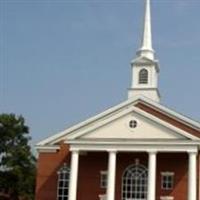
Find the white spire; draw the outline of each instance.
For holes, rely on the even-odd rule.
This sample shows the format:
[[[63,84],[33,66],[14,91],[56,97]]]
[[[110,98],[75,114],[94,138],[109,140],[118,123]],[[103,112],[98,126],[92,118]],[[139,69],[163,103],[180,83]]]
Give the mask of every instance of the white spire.
[[[151,17],[150,4],[150,0],[145,0],[145,8],[144,25],[144,29],[143,31],[141,47],[137,53],[137,58],[131,61],[132,73],[132,82],[131,86],[128,91],[128,97],[130,98],[139,95],[145,96],[157,102],[161,101],[160,100],[160,94],[158,88],[159,63],[157,62],[159,61],[154,58],[154,51],[152,47],[152,43],[151,24]]]
[[[154,59],[154,51],[152,47],[152,40],[151,23],[151,15],[150,0],[145,0],[145,9],[144,24],[142,40],[141,47],[138,52],[139,57],[140,56],[143,56],[152,59]]]

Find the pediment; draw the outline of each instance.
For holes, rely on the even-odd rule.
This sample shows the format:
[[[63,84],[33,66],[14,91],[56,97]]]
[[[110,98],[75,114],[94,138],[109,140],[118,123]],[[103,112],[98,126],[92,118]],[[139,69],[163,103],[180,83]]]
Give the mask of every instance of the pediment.
[[[104,125],[94,130],[90,131],[84,135],[79,138],[86,139],[137,139],[141,140],[150,139],[187,139],[187,138],[168,128],[164,126],[159,124],[154,121],[140,115],[140,114],[133,112],[130,113]],[[137,123],[135,128],[130,128],[130,124],[133,120]]]
[[[196,122],[157,103],[143,96],[136,96],[113,107],[80,123],[68,128],[63,131],[53,135],[41,141],[37,144],[36,148],[45,147],[58,144],[63,141],[76,140],[88,138],[93,139],[91,138],[124,139],[173,139],[192,140],[197,141],[200,137],[200,123]],[[128,125],[129,121],[133,119],[137,119],[138,125],[135,129],[130,129]],[[159,112],[163,115],[158,114]],[[144,110],[144,105],[146,107]]]
[[[100,122],[93,126],[83,131],[73,135],[72,135],[67,138],[71,140],[90,139],[106,139],[110,140],[110,139],[133,140],[187,140],[191,139],[191,135],[188,134],[176,128],[169,124],[151,116],[148,114],[133,106],[133,107],[128,108],[124,111],[113,116]],[[130,121],[135,121],[137,125],[134,129],[130,127]]]

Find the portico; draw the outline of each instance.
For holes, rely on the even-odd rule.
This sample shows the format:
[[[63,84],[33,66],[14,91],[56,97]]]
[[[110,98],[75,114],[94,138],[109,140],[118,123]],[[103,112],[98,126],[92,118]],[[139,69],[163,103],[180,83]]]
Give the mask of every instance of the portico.
[[[193,143],[194,144],[180,144],[168,145],[164,144],[159,145],[159,144],[155,145],[149,144],[147,149],[147,144],[143,145],[129,144],[124,145],[120,144],[112,145],[114,144],[100,145],[101,144],[94,145],[94,143],[90,145],[89,142],[85,144],[84,145],[81,141],[78,145],[71,141],[71,147],[70,149],[72,153],[71,161],[71,170],[69,196],[69,200],[77,200],[76,196],[78,181],[77,182],[79,164],[78,155],[82,152],[107,152],[108,154],[107,167],[108,165],[108,180],[106,196],[106,200],[115,200],[116,173],[116,169],[118,164],[117,161],[117,157],[118,153],[122,152],[137,153],[144,152],[148,154],[148,175],[147,196],[143,199],[152,200],[156,200],[156,185],[157,177],[156,179],[157,169],[157,153],[171,153],[173,158],[173,153],[187,153],[188,161],[188,195],[187,200],[197,200],[197,186],[196,188],[197,182],[196,174],[197,168],[197,157],[198,149],[197,144]]]

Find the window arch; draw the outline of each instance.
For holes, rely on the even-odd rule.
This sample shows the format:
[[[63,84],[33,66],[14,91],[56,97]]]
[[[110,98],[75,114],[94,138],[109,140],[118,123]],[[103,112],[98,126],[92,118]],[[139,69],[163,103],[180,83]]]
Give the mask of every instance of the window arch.
[[[124,172],[122,179],[122,200],[132,199],[137,200],[142,200],[147,198],[147,188],[148,172],[146,167],[142,165],[138,164],[136,164],[128,167]]]
[[[139,72],[139,84],[147,84],[148,82],[148,70],[146,69],[141,69]]]
[[[70,168],[68,167],[66,163],[64,163],[63,167],[60,167],[62,168],[58,171],[58,175],[57,190],[57,200],[68,200],[69,183],[70,172]]]

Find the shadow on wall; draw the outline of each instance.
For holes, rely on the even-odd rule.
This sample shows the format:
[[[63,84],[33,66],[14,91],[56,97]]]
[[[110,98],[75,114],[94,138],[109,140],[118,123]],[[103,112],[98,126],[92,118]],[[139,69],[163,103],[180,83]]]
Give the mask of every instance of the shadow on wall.
[[[175,199],[183,200],[187,200],[187,184],[188,180],[187,176],[188,166],[188,157],[186,153],[161,153],[157,155],[157,199],[160,200],[161,195],[162,196],[171,196]],[[164,172],[173,172],[174,174],[174,180],[173,189],[171,190],[163,190],[161,187],[161,173]]]

